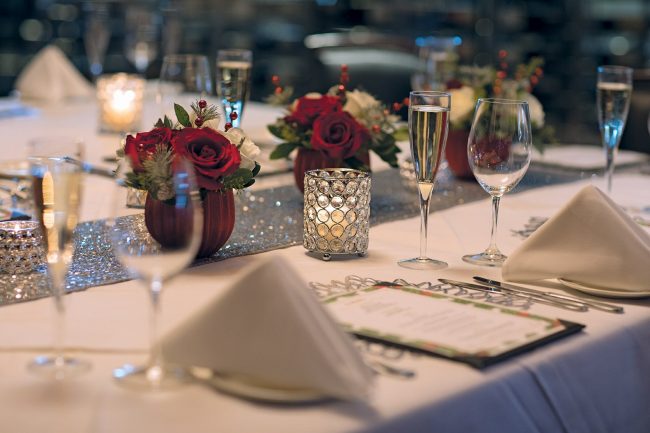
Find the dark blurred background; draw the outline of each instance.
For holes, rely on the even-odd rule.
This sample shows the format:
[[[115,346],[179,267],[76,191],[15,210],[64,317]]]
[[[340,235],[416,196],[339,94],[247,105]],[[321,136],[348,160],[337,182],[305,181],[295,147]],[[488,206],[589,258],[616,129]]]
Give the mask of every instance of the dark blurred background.
[[[140,72],[150,78],[157,78],[162,57],[166,53],[203,53],[214,59],[217,49],[225,47],[250,48],[254,53],[252,100],[261,100],[272,91],[271,76],[278,73],[284,84],[292,84],[298,94],[310,91],[323,91],[336,82],[339,64],[348,63],[353,85],[360,84],[387,102],[401,100],[410,91],[412,74],[417,70],[418,36],[454,36],[461,64],[496,65],[498,50],[508,50],[508,60],[514,64],[539,55],[545,59],[544,76],[535,93],[544,105],[547,123],[554,126],[561,142],[595,143],[599,141],[595,110],[595,69],[600,64],[620,64],[635,68],[634,98],[622,146],[650,152],[647,122],[650,105],[650,76],[644,68],[650,68],[650,1],[646,0],[401,0],[123,0],[101,1],[57,0],[1,0],[0,5],[0,96],[9,94],[20,71],[36,52],[49,43],[57,44],[87,77],[104,72]]]

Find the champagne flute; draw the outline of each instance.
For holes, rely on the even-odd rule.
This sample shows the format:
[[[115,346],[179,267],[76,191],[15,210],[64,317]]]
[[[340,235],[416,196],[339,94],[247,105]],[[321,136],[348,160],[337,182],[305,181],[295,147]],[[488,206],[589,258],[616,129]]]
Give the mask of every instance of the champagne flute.
[[[633,70],[627,67],[619,66],[599,66],[597,70],[597,105],[599,125],[606,156],[607,193],[611,194],[614,163],[627,118],[629,109],[632,90],[632,80]]]
[[[501,266],[507,257],[499,251],[496,241],[499,206],[501,197],[515,187],[524,176],[529,166],[531,158],[532,135],[528,104],[524,101],[501,99],[480,98],[477,103],[468,140],[468,157],[471,169],[478,182],[492,197],[492,220],[491,239],[488,248],[482,253],[463,256],[463,260],[472,264],[488,266]]]
[[[174,111],[174,102],[186,107],[200,99],[207,99],[213,92],[210,69],[208,59],[204,55],[184,54],[170,55],[164,57],[159,80],[156,100],[160,109],[160,115],[166,114],[171,119],[175,119]]]
[[[428,217],[431,197],[434,187],[435,178],[441,162],[447,137],[449,122],[449,112],[451,108],[451,97],[449,93],[434,91],[412,91],[409,97],[409,136],[419,195],[421,215],[420,236],[420,253],[418,257],[399,261],[400,266],[411,269],[426,270],[441,269],[447,267],[447,263],[427,257],[427,247]]]
[[[163,223],[166,230],[174,231],[170,241],[162,245],[150,236],[143,220],[118,216],[125,212],[124,203],[124,184],[127,173],[127,163],[120,164],[117,171],[117,179],[113,201],[113,216],[107,224],[113,250],[120,263],[149,287],[151,304],[150,317],[150,355],[148,363],[143,366],[124,365],[114,370],[113,377],[121,384],[130,388],[142,391],[150,391],[174,389],[186,382],[188,376],[182,368],[164,364],[159,338],[159,315],[161,307],[160,299],[164,283],[179,273],[189,265],[196,255],[200,244],[203,224],[203,214],[199,191],[194,178],[192,165],[177,156],[177,160],[171,166],[171,174],[164,187],[174,192],[173,203],[165,206],[173,206],[173,215],[166,214]]]
[[[226,118],[226,122],[230,122],[235,127],[240,127],[245,103],[248,101],[251,83],[252,59],[252,54],[251,50],[233,49],[218,50],[216,63],[217,65],[217,93],[223,105]]]
[[[81,196],[82,173],[80,165],[74,162],[82,160],[83,144],[70,138],[48,138],[31,141],[28,146],[28,159],[33,185],[34,210],[41,227],[46,258],[49,283],[55,306],[56,321],[54,325],[54,354],[50,356],[38,356],[28,366],[28,370],[34,374],[59,380],[80,375],[90,369],[90,364],[86,361],[66,356],[64,350],[65,292],[66,275],[74,253],[73,233],[78,221]]]

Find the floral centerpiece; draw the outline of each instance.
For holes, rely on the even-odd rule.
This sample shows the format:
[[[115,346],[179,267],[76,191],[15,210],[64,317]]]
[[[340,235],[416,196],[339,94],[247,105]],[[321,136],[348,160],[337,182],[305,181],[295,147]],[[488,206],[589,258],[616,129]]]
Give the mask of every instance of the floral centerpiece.
[[[456,176],[466,178],[473,177],[467,158],[467,142],[477,98],[490,97],[524,100],[528,102],[533,132],[533,144],[539,151],[543,151],[544,146],[554,141],[554,129],[545,124],[545,115],[542,104],[531,92],[543,75],[543,60],[539,58],[533,58],[526,64],[521,64],[516,67],[511,78],[507,61],[507,52],[502,49],[499,53],[499,68],[487,67],[458,67],[456,78],[449,81],[446,86],[448,91],[451,95],[452,107],[450,114],[450,128],[445,153],[450,168]]]
[[[393,167],[397,167],[397,154],[401,151],[396,145],[396,136],[402,132],[397,126],[398,118],[384,105],[367,92],[356,89],[349,91],[346,87],[349,80],[347,68],[344,64],[341,69],[341,77],[339,85],[332,88],[327,94],[309,93],[294,100],[287,107],[287,114],[268,126],[269,131],[275,136],[283,140],[270,155],[271,159],[288,158],[293,151],[297,150],[294,162],[294,176],[297,187],[303,192],[304,171],[322,168],[345,167],[366,170],[370,169],[369,151],[373,151]],[[291,96],[292,90],[281,88],[277,75],[273,80],[276,87],[274,95],[268,100],[272,103],[286,103]],[[397,104],[393,108],[396,112],[403,104]]]
[[[218,121],[217,108],[200,99],[191,105],[190,113],[180,105],[174,104],[177,121],[173,122],[167,115],[157,122],[153,130],[126,136],[124,147],[118,151],[118,157],[125,158],[131,169],[126,175],[127,186],[146,191],[147,195],[145,206],[145,223],[152,237],[164,245],[174,236],[170,228],[174,219],[174,194],[172,168],[176,158],[182,157],[192,164],[203,202],[204,220],[203,238],[197,257],[204,257],[213,254],[227,241],[234,227],[235,218],[233,190],[239,190],[252,185],[261,166],[254,159],[261,151],[242,130],[227,123],[224,132],[211,127]]]

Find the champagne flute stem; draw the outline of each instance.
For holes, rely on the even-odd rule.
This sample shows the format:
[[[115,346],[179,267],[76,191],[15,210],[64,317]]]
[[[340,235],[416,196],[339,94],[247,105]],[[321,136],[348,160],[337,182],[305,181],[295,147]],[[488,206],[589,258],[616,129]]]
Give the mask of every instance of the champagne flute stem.
[[[486,253],[491,255],[500,254],[499,250],[496,243],[498,223],[498,217],[500,200],[501,196],[493,195],[492,198],[492,216],[491,235],[489,247],[487,248]]]
[[[147,374],[148,378],[151,382],[159,382],[162,378],[163,367],[162,352],[162,348],[159,339],[159,335],[160,301],[160,297],[162,289],[162,280],[158,278],[154,278],[151,282],[150,287],[151,302],[150,317],[150,346],[151,350],[148,370]]]
[[[614,167],[614,149],[608,144],[606,148],[606,168],[607,190],[608,194],[611,194],[612,186],[612,182]]]
[[[62,369],[65,365],[64,340],[65,314],[65,310],[63,296],[63,291],[61,287],[55,288],[54,301],[55,313],[54,340],[53,347],[54,363],[57,369]]]
[[[50,281],[51,285],[55,311],[55,317],[53,343],[53,353],[55,368],[59,369],[63,369],[65,365],[64,342],[65,314],[64,296],[65,294],[65,276],[67,267],[56,261],[49,262]],[[58,255],[63,254],[59,252]]]
[[[420,238],[420,250],[419,259],[427,259],[428,228],[428,219],[430,204],[430,200],[433,189],[433,183],[419,182],[418,186],[420,202],[421,217]]]

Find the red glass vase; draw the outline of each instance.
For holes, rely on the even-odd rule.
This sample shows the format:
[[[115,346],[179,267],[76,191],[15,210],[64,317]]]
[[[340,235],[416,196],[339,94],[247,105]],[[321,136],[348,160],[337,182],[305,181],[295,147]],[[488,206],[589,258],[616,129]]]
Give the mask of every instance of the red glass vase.
[[[299,148],[296,156],[294,160],[293,169],[294,177],[296,185],[301,192],[304,193],[304,174],[306,171],[326,168],[348,168],[343,160],[328,157],[325,153],[311,149]],[[370,158],[368,150],[361,150],[357,156],[366,166],[370,167]]]
[[[202,203],[204,219],[201,244],[197,253],[197,258],[202,258],[210,256],[216,252],[226,243],[233,231],[235,222],[235,210],[234,197],[231,189],[223,192],[208,191]],[[147,196],[145,207],[145,224],[151,236],[163,246],[174,246],[182,242],[186,233],[186,229],[190,215],[188,210],[178,209],[173,206]]]
[[[445,155],[450,169],[455,176],[462,179],[475,179],[469,165],[467,151],[467,144],[469,136],[469,131],[465,130],[449,130],[445,150]]]

